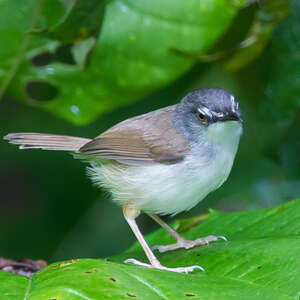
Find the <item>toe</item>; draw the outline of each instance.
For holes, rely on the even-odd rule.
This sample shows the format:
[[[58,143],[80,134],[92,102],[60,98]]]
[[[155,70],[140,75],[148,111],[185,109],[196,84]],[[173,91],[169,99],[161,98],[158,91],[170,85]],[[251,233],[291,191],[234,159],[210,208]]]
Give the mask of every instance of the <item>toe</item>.
[[[222,240],[227,241],[226,237],[219,235],[217,236],[213,235],[209,235],[211,236],[202,237],[204,238],[199,238],[196,240],[195,241],[196,244],[199,245],[209,244],[210,242],[217,241],[219,239],[224,239]]]
[[[154,246],[150,249],[154,250],[158,250],[161,253],[169,251],[175,250],[181,247],[177,244],[171,244],[169,245],[160,245]]]
[[[200,266],[197,265],[193,266],[184,267],[170,268],[164,266],[159,263],[154,265],[155,264],[149,264],[141,262],[133,258],[129,258],[124,261],[124,263],[132,263],[136,265],[148,268],[158,269],[166,271],[174,272],[179,273],[190,273],[197,269],[204,271],[204,269]]]
[[[194,272],[194,270],[198,269],[204,272],[205,270],[200,266],[196,265],[194,266],[184,267],[172,268],[174,269],[170,268],[166,268],[169,270],[167,271],[171,271],[179,273],[189,273]]]
[[[224,236],[220,236],[222,235],[218,236],[218,239],[223,239],[224,241],[228,241],[226,237]]]
[[[128,258],[130,259],[127,259],[123,262],[126,263],[131,263],[136,265],[145,267],[150,268],[152,268],[152,265],[141,262],[133,258]]]

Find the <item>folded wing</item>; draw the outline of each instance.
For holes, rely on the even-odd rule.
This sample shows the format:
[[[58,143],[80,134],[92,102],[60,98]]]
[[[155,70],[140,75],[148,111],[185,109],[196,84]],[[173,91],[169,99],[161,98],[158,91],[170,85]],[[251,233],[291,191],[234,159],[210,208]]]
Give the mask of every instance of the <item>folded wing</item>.
[[[142,115],[123,121],[100,135],[80,148],[79,152],[85,155],[90,155],[102,158],[113,159],[126,164],[152,164],[156,163],[173,164],[183,159],[185,154],[189,147],[188,141],[183,134],[176,131],[172,121],[172,114],[175,106],[171,106],[146,114]]]

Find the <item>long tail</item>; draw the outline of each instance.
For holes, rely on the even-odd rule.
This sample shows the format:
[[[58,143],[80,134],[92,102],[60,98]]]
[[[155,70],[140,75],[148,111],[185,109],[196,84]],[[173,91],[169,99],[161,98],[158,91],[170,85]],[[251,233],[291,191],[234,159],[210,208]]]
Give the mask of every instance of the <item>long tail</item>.
[[[9,143],[19,145],[19,149],[39,149],[48,150],[69,151],[78,151],[82,146],[91,141],[91,139],[86,138],[76,137],[61,135],[50,134],[36,133],[12,133],[5,136],[4,139],[9,141]]]

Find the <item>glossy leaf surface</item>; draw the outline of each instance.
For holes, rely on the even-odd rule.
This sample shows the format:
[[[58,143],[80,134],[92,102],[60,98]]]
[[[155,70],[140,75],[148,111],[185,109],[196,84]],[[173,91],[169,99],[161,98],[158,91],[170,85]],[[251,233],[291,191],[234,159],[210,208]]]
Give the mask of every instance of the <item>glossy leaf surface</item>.
[[[67,7],[68,11],[65,21],[58,22],[45,33],[45,39],[40,40],[42,34],[35,34],[32,38],[32,43],[39,44],[31,51],[24,53],[24,58],[18,68],[18,74],[9,80],[9,94],[30,104],[50,111],[76,124],[84,124],[93,120],[101,113],[137,100],[170,83],[188,71],[195,63],[192,59],[176,53],[171,49],[186,51],[200,50],[204,52],[211,47],[229,27],[245,0],[233,1],[218,0],[170,1],[141,1],[124,0],[109,2],[105,10],[105,15],[99,39],[91,51],[86,68],[82,69],[82,64],[76,64],[86,59],[72,59],[72,47],[76,47],[76,43],[63,48],[71,59],[62,59],[56,52],[61,49],[60,41],[67,42],[76,39],[66,28],[66,40],[62,37],[65,27],[69,28],[72,21],[83,22],[82,27],[87,26],[85,20],[78,18],[78,10]],[[47,54],[52,58],[43,64],[34,64],[36,57]],[[95,29],[80,30],[80,25],[76,24],[76,28],[83,32],[79,39],[83,38]],[[38,97],[32,93],[32,83],[39,94],[51,95],[46,97]],[[56,40],[46,40],[51,32],[55,33]]]
[[[137,245],[124,254],[108,261],[91,259],[83,259],[67,261],[53,264],[39,271],[30,279],[0,271],[0,295],[4,300],[4,294],[14,300],[61,299],[75,300],[80,299],[90,300],[107,299],[255,299],[298,299],[300,282],[300,262],[299,258],[300,242],[300,225],[299,221],[300,209],[300,199],[277,207],[261,210],[226,214],[216,211],[211,211],[209,215],[204,221],[200,222],[203,218],[198,218],[182,221],[177,221],[174,225],[179,231],[184,230],[184,236],[191,239],[210,234],[223,234],[228,237],[228,242],[220,241],[209,245],[188,250],[180,250],[159,255],[161,262],[168,266],[183,266],[199,264],[205,268],[206,273],[196,272],[192,274],[179,274],[123,264],[122,260],[131,256],[145,261],[145,256]],[[148,236],[148,241],[151,245],[172,242],[164,231],[160,230]]]

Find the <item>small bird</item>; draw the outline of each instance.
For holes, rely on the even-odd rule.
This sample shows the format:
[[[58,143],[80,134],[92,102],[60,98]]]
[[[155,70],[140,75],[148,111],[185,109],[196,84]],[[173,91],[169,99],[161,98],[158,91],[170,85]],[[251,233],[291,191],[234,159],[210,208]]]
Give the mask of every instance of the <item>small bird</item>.
[[[157,249],[161,252],[183,248],[187,249],[221,239],[227,240],[222,236],[209,236],[188,241],[168,225],[158,215],[175,215],[181,212],[189,210],[202,200],[206,195],[220,187],[226,180],[231,170],[242,132],[242,122],[238,104],[230,93],[222,89],[208,88],[189,92],[178,104],[170,106],[128,119],[117,124],[93,139],[61,135],[37,133],[12,133],[3,137],[10,143],[20,145],[19,149],[36,149],[69,151],[73,153],[76,158],[82,159],[90,164],[87,170],[87,174],[95,184],[109,190],[112,195],[112,200],[122,207],[124,216],[144,251],[150,263],[146,264],[132,258],[125,261],[146,267],[182,273],[192,272],[196,269],[204,269],[200,266],[193,266],[170,268],[162,265],[157,258],[152,250]],[[146,213],[165,229],[175,238],[176,243],[169,245],[149,247],[136,223],[136,219],[142,210]]]

